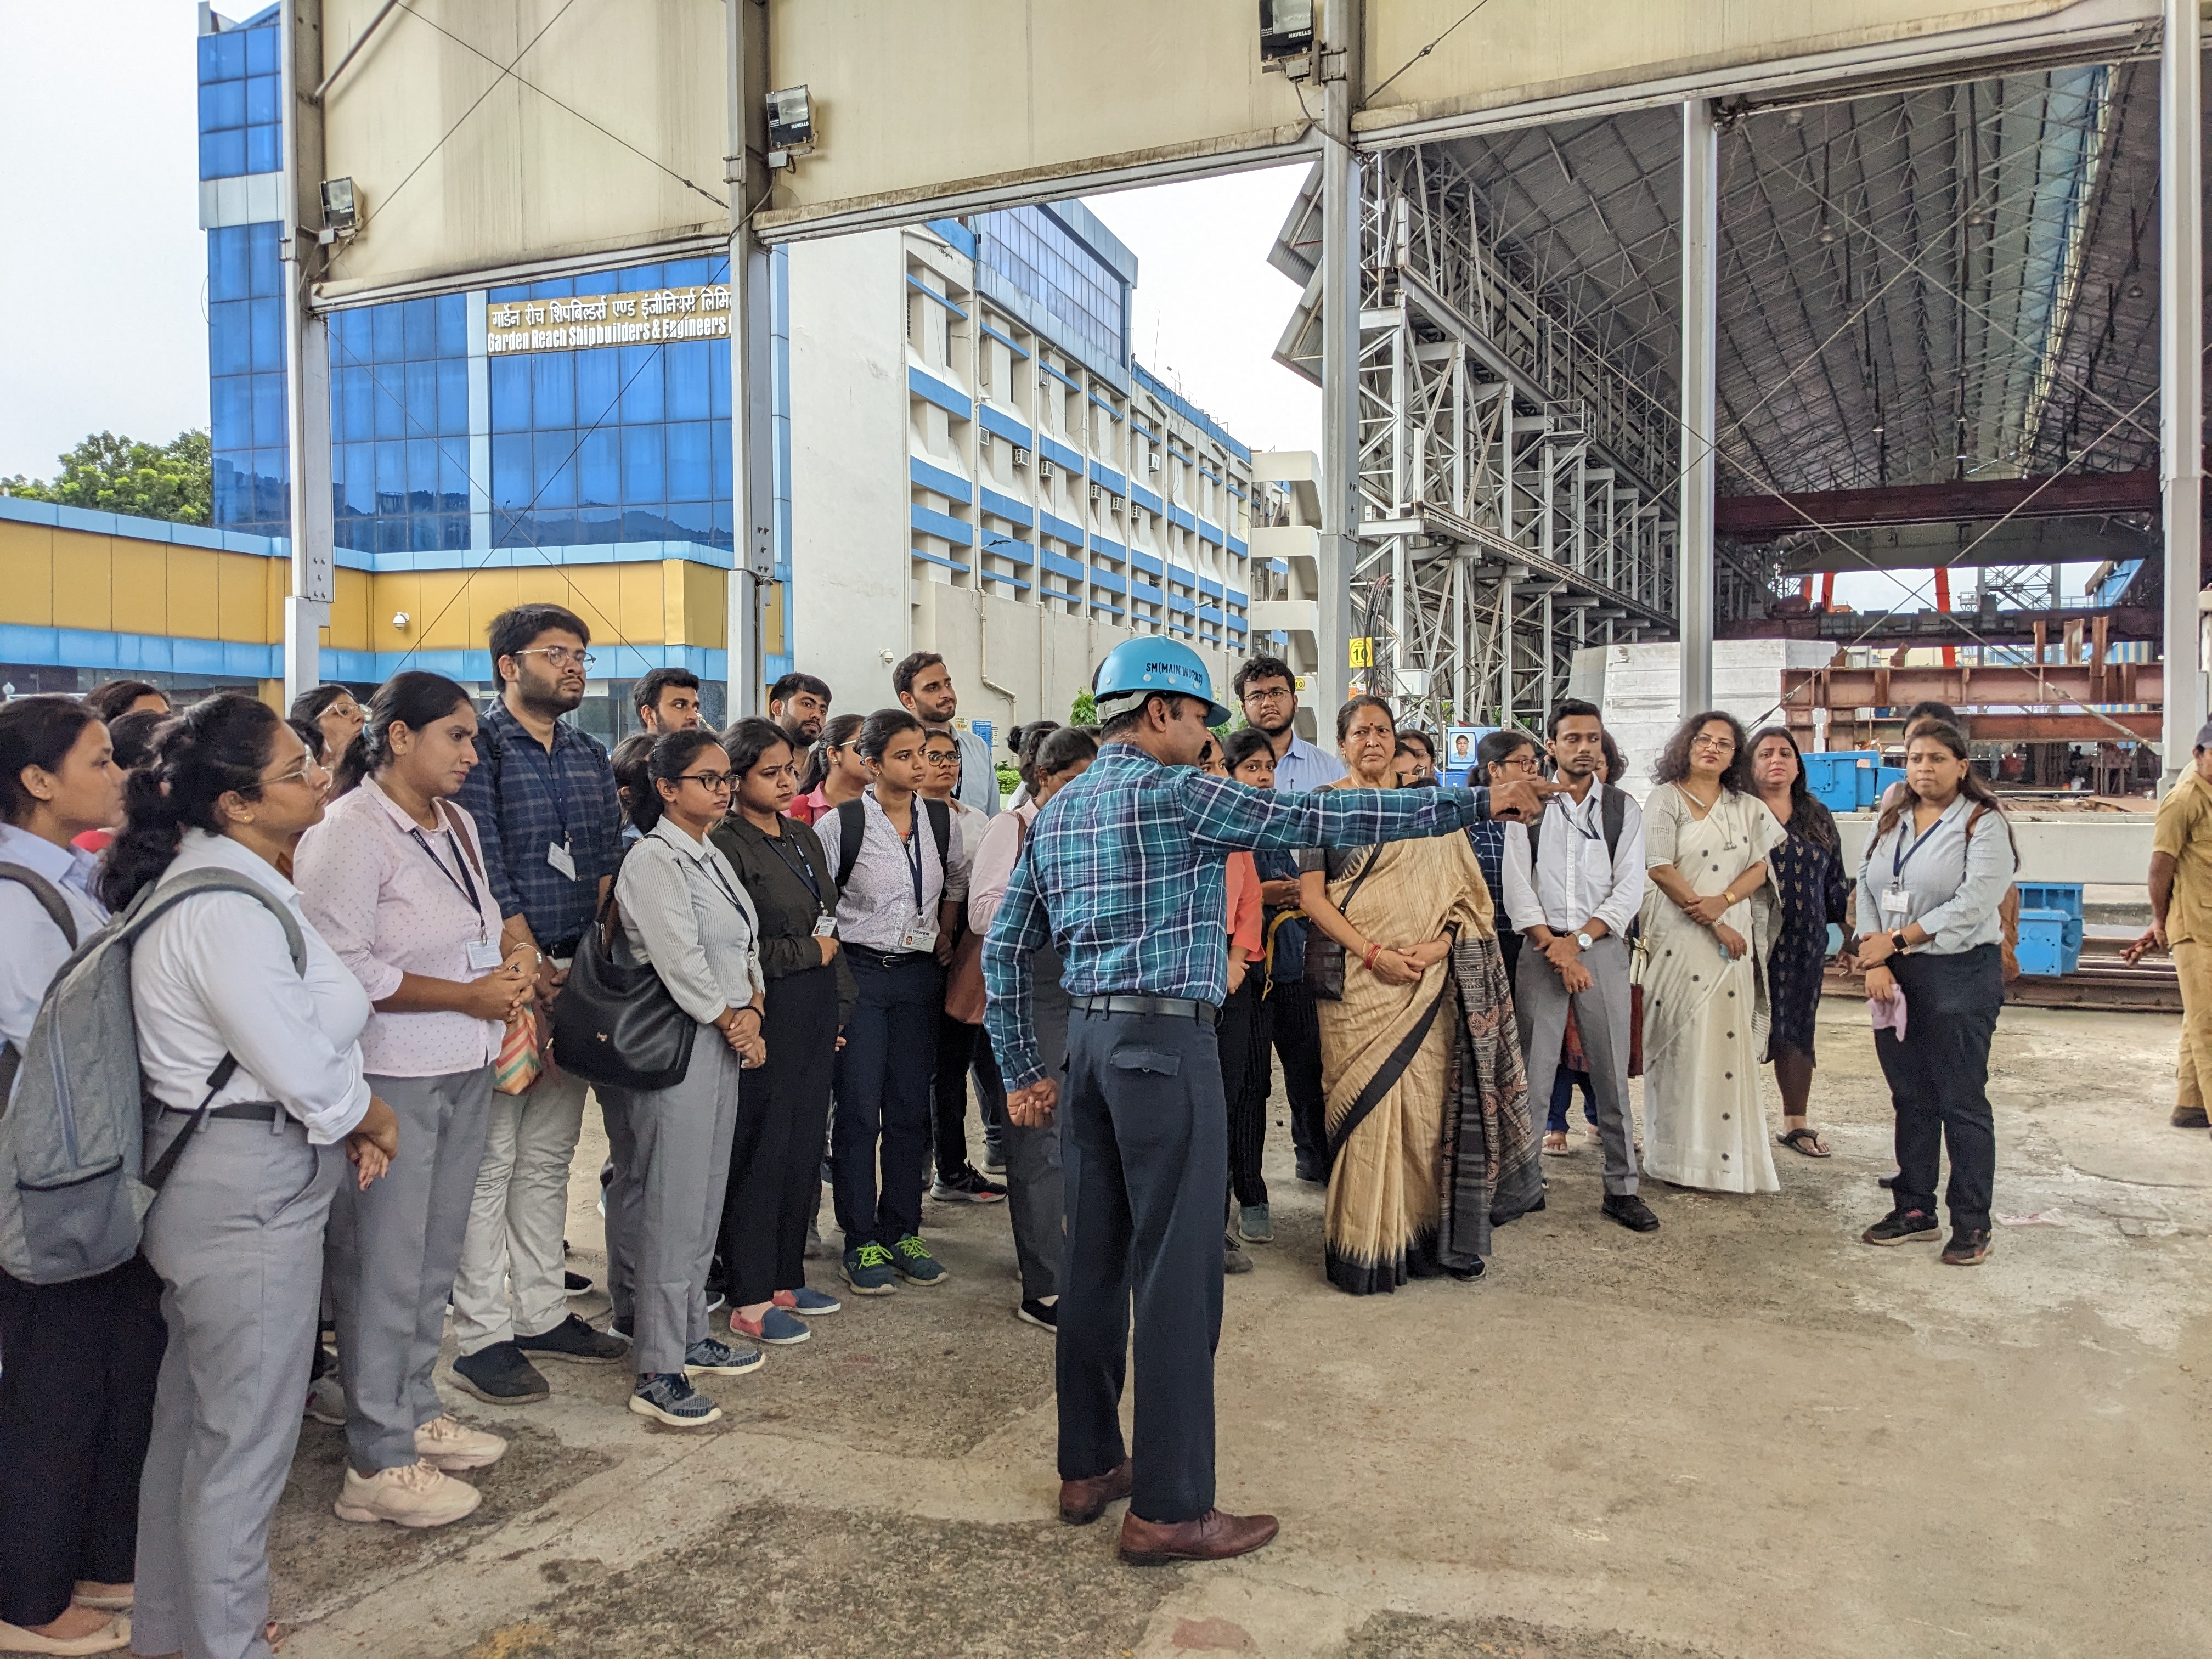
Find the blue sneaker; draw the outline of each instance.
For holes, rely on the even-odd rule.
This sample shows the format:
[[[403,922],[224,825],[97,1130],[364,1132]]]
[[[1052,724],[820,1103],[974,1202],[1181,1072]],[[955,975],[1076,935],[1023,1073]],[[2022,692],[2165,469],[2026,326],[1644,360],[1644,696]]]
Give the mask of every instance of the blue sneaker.
[[[761,1366],[765,1358],[757,1349],[734,1346],[709,1336],[692,1343],[685,1354],[684,1367],[687,1376],[702,1375],[738,1376]]]
[[[893,1293],[897,1289],[890,1252],[880,1244],[870,1243],[846,1250],[842,1262],[842,1275],[855,1293],[863,1296],[878,1296]]]
[[[774,1305],[805,1316],[824,1316],[836,1314],[842,1310],[842,1302],[833,1295],[804,1285],[793,1290],[780,1291],[775,1293]]]
[[[757,1321],[747,1319],[741,1311],[732,1310],[730,1323],[733,1334],[772,1346],[794,1346],[811,1340],[811,1332],[805,1323],[789,1311],[771,1304]]]
[[[896,1270],[911,1284],[924,1286],[933,1286],[950,1276],[949,1271],[935,1260],[918,1234],[901,1236],[894,1247],[892,1259]]]
[[[720,1408],[693,1389],[684,1375],[660,1374],[641,1376],[628,1404],[631,1412],[678,1427],[697,1427],[715,1422],[723,1416]]]

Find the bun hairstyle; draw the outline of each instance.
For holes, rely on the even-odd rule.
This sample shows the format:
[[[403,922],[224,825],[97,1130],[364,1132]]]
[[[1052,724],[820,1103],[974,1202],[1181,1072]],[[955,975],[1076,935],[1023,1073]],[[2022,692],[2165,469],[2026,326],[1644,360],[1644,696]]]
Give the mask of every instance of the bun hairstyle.
[[[1038,721],[1028,728],[1018,773],[1035,797],[1044,780],[1096,760],[1099,750],[1096,738],[1084,728]]]
[[[872,763],[879,763],[890,743],[906,732],[924,732],[923,724],[915,714],[902,708],[880,709],[867,716],[860,727],[857,741],[859,751],[863,758]]]
[[[155,732],[172,715],[151,709],[126,714],[107,723],[115,765],[126,773],[145,763],[150,756]]]
[[[392,677],[378,688],[368,707],[364,724],[336,765],[335,794],[349,793],[366,777],[383,772],[395,759],[390,746],[392,727],[396,724],[418,732],[473,702],[466,690],[446,677],[422,671],[405,671]]]
[[[1061,724],[1050,720],[1041,719],[1024,725],[1017,725],[1008,728],[1006,736],[1006,747],[1016,758],[1018,766],[1032,744]]]
[[[650,756],[657,738],[654,734],[640,732],[625,738],[611,752],[610,763],[623,806],[625,817],[635,823],[631,811],[632,803],[652,793],[649,777]]]
[[[862,715],[849,713],[833,716],[808,754],[798,787],[799,794],[811,793],[823,784],[830,771],[830,750],[851,744],[864,723]]]
[[[33,766],[51,773],[57,772],[85,730],[100,718],[85,702],[63,694],[41,694],[13,698],[0,706],[0,821],[16,825],[31,816],[37,803],[22,787],[21,774]]]
[[[630,820],[641,834],[650,833],[666,811],[657,786],[660,781],[674,782],[690,770],[698,756],[708,748],[721,749],[720,736],[709,728],[700,727],[661,736],[654,743],[648,757],[647,787],[633,793],[630,802]]]
[[[187,827],[220,835],[226,827],[216,807],[223,794],[234,792],[247,801],[260,799],[263,775],[283,722],[275,712],[255,698],[236,692],[208,696],[165,723],[156,733],[149,763],[129,775],[125,786],[125,822],[105,854],[99,883],[102,902],[113,912],[122,912],[143,889],[158,880],[173,860]]]

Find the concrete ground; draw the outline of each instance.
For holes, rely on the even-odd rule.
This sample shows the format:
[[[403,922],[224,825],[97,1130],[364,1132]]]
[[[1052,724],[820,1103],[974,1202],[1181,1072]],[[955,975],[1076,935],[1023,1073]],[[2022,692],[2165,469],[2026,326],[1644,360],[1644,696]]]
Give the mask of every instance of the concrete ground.
[[[1640,1238],[1600,1220],[1595,1149],[1551,1160],[1548,1211],[1502,1231],[1490,1276],[1352,1302],[1321,1281],[1319,1190],[1291,1180],[1279,1103],[1268,1152],[1278,1242],[1253,1250],[1258,1270],[1231,1282],[1218,1370],[1222,1504],[1280,1513],[1281,1539],[1238,1563],[1139,1571],[1114,1559],[1118,1512],[1084,1530],[1055,1522],[1050,1339],[1012,1319],[1012,1254],[1003,1209],[932,1205],[928,1230],[955,1277],[940,1289],[858,1301],[751,1376],[707,1382],[728,1414],[708,1431],[660,1431],[624,1412],[622,1370],[552,1367],[553,1401],[502,1413],[456,1394],[459,1414],[517,1437],[471,1520],[439,1534],[346,1526],[329,1514],[342,1457],[337,1431],[309,1424],[274,1547],[287,1658],[610,1659],[613,1656],[2182,1656],[2212,1652],[2212,1136],[2166,1127],[2176,1021],[2159,1017],[2008,1009],[1996,1045],[2000,1218],[1995,1255],[1979,1270],[1944,1269],[1930,1248],[1870,1250],[1855,1235],[1883,1210],[1888,1115],[1862,1011],[1832,1000],[1825,1008],[1816,1115],[1838,1150],[1826,1164],[1776,1151],[1785,1191],[1757,1200],[1646,1189],[1664,1229]],[[580,1152],[572,1235],[583,1272],[597,1267],[596,1136]]]

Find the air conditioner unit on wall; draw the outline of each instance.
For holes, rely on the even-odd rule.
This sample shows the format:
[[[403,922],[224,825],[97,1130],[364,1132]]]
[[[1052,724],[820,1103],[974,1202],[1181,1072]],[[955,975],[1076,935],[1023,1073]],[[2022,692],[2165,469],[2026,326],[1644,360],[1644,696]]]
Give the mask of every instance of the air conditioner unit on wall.
[[[1027,447],[1014,446],[1012,449],[1012,465],[1017,467],[1026,467],[1030,465],[1031,459],[1031,452]]]
[[[1115,513],[1122,513],[1127,507],[1126,498],[1120,495],[1114,495],[1110,496],[1109,511]]]
[[[1054,471],[1051,462],[1044,462],[1039,464],[1036,469],[1037,476],[1041,482],[1048,483],[1054,479]]]
[[[1108,493],[1103,485],[1094,482],[1090,484],[1088,493],[1090,501],[1097,501],[1105,499]]]
[[[1146,471],[1151,473],[1158,473],[1162,468],[1161,459],[1158,453],[1149,453],[1146,457]]]

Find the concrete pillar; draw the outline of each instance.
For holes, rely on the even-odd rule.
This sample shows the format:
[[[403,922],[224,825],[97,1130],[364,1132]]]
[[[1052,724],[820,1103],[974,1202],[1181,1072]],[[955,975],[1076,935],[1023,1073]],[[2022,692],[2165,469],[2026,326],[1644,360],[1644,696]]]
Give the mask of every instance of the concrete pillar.
[[[1333,0],[1322,9],[1322,41],[1316,58],[1322,80],[1322,522],[1318,544],[1319,602],[1318,666],[1310,702],[1325,724],[1346,695],[1352,622],[1350,584],[1358,556],[1358,370],[1361,295],[1360,178],[1350,140],[1364,0]]]
[[[730,201],[731,358],[735,545],[728,596],[728,709],[732,718],[765,713],[764,603],[775,573],[775,510],[770,425],[772,378],[769,253],[750,229],[750,211],[763,199],[771,172],[766,166],[767,8],[732,4],[726,8],[729,145],[725,176]]]
[[[2161,477],[2165,563],[2165,659],[2161,793],[2172,786],[2191,761],[2193,742],[2206,712],[2200,641],[2203,454],[2202,59],[2201,17],[2196,0],[2165,0],[2160,92],[2160,173]]]
[[[286,297],[288,455],[292,580],[283,611],[283,669],[286,703],[321,680],[320,630],[328,622],[335,589],[330,416],[329,334],[326,317],[309,311],[310,287],[324,266],[325,252],[314,233],[325,222],[320,198],[324,151],[321,110],[312,96],[322,80],[321,0],[295,0],[280,9],[279,41],[283,189],[289,224],[279,244]]]
[[[1681,713],[1686,716],[1712,705],[1711,643],[1714,617],[1714,443],[1717,415],[1716,328],[1717,219],[1717,131],[1710,100],[1689,100],[1681,106],[1682,208],[1680,557],[1677,599],[1681,653],[1680,681]]]

